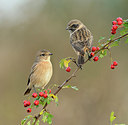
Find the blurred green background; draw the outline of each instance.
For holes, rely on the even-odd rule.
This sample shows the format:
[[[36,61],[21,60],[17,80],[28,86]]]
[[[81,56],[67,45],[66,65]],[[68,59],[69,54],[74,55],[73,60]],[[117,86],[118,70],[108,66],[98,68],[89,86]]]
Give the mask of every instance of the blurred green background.
[[[107,39],[110,35],[111,27],[111,22],[119,16],[127,20],[128,16],[128,0],[35,0],[0,0],[0,59],[1,63],[0,68],[0,95],[1,99],[0,106],[0,125],[18,125],[23,118],[27,115],[26,110],[23,106],[23,100],[29,97],[22,96],[26,88],[27,80],[31,67],[35,59],[35,56],[38,50],[43,49],[48,49],[54,54],[51,59],[54,67],[54,74],[49,84],[60,84],[72,73],[67,73],[66,71],[59,68],[59,63],[60,59],[70,56],[77,57],[69,43],[69,33],[65,29],[68,22],[72,19],[80,19],[90,30],[94,37],[94,45],[97,45],[98,38],[104,35]],[[117,116],[116,123],[123,123],[128,124],[128,70],[127,66],[128,62],[128,45],[124,44],[124,39],[122,39],[119,47],[112,48],[112,53],[113,59],[118,61],[119,65],[115,70],[110,70],[110,60],[109,56],[94,63],[93,61],[88,63],[84,66],[83,70],[77,73],[77,77],[70,81],[70,84],[78,87],[80,91],[75,91],[70,89],[64,90],[59,93],[59,105],[57,108],[54,103],[48,106],[48,110],[54,115],[53,125],[109,125],[109,120],[110,112],[113,110]],[[73,72],[75,68],[73,63],[71,66]],[[37,113],[34,109],[33,114]]]

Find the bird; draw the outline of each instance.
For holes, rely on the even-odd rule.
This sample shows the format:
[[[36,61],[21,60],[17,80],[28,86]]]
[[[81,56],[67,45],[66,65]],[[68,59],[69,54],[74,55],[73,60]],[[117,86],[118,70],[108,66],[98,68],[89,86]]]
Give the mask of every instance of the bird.
[[[44,89],[44,88],[49,82],[51,78],[53,73],[53,69],[52,64],[50,60],[50,56],[53,55],[50,51],[44,49],[40,51],[37,54],[36,59],[33,65],[32,66],[30,74],[28,78],[27,87],[27,88],[24,94],[25,95],[29,94],[32,89],[33,87],[35,91],[35,87],[39,87],[43,89]]]
[[[89,53],[90,53],[93,40],[93,37],[90,31],[80,20],[74,19],[70,21],[69,20],[66,30],[68,30],[70,34],[70,43],[72,46],[74,50],[78,56],[78,65],[81,66],[83,65],[81,64],[84,64],[86,54],[87,56],[88,54],[88,58],[90,58]]]

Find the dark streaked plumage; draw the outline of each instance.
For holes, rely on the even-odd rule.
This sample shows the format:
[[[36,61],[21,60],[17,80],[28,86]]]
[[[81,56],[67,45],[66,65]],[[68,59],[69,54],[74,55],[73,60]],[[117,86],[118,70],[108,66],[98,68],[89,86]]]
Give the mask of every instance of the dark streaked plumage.
[[[69,31],[70,35],[70,42],[73,48],[78,56],[78,64],[80,65],[84,63],[84,57],[86,54],[87,53],[88,55],[91,49],[93,37],[91,33],[84,24],[80,21],[75,19],[76,20],[71,20],[68,24],[66,29]]]
[[[39,87],[43,88],[47,85],[51,78],[53,70],[52,72],[52,65],[50,59],[50,55],[53,55],[47,50],[41,50],[43,51],[39,51],[37,55],[36,59],[31,69],[31,71],[28,79],[27,86],[28,86],[26,91],[25,91],[24,95],[29,94],[33,86],[34,87]]]

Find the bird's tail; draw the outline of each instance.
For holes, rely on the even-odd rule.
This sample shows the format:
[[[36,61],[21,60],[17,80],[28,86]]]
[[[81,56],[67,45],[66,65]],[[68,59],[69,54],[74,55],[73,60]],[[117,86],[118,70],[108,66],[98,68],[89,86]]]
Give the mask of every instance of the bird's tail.
[[[84,64],[84,56],[83,55],[79,55],[78,58],[78,64],[80,65]]]
[[[27,88],[27,89],[24,94],[25,95],[29,94],[31,90],[31,88]]]

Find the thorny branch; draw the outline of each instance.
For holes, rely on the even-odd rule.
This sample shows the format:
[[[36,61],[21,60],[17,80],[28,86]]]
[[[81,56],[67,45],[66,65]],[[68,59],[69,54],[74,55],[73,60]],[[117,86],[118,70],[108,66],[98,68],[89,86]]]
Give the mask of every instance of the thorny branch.
[[[61,89],[62,89],[64,85],[70,81],[74,76],[75,78],[76,73],[80,70],[80,67],[77,67],[75,71],[71,74],[72,75],[68,77],[68,79],[63,82],[57,89],[54,94],[54,95],[58,94]],[[109,42],[108,42],[101,48],[99,48],[101,49],[97,51],[93,54],[96,54],[100,52],[102,50],[106,49],[106,47],[107,47],[112,43],[117,40],[122,38],[128,35],[128,33],[125,34],[114,39],[113,40],[109,40]],[[40,114],[40,113],[34,117],[35,119],[34,125],[36,125],[37,120],[39,119],[41,115]],[[84,63],[84,64],[88,62],[90,59],[91,58],[93,57],[91,57],[87,59]],[[48,104],[46,103],[43,108],[45,110]]]

